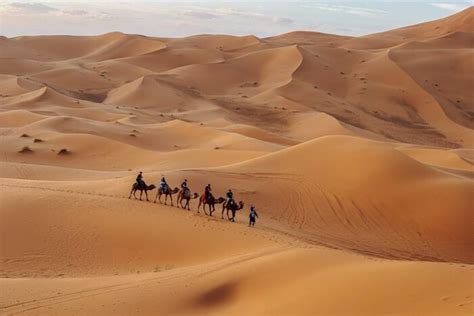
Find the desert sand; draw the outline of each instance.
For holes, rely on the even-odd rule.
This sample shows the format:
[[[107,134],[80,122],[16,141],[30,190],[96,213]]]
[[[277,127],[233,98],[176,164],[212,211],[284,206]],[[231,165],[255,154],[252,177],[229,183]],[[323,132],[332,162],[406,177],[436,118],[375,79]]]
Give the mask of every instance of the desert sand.
[[[357,38],[309,32],[296,32],[268,38],[203,35],[181,38],[157,38],[118,33],[95,36],[26,36],[0,39],[0,314],[8,315],[474,315],[474,81],[474,11],[473,7],[445,19]],[[197,211],[197,199],[191,200],[191,211],[154,202],[157,190],[149,191],[150,202],[127,198],[139,170],[148,184],[157,184],[164,175],[173,188],[188,178],[191,190],[201,195],[206,184],[211,183],[216,197],[224,196],[229,187],[244,205],[234,223],[221,218],[221,204],[212,217]],[[259,215],[255,228],[248,228],[249,204],[255,205]]]

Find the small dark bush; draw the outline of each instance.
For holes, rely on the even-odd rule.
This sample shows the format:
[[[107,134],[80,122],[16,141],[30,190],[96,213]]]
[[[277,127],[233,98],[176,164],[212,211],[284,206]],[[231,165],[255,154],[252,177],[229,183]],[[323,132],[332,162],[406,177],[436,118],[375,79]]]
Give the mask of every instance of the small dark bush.
[[[33,153],[33,149],[32,151],[28,146],[23,147],[20,151],[17,152],[20,153],[24,154]]]
[[[67,155],[71,153],[68,149],[62,148],[64,149],[61,149],[58,153],[58,155]]]

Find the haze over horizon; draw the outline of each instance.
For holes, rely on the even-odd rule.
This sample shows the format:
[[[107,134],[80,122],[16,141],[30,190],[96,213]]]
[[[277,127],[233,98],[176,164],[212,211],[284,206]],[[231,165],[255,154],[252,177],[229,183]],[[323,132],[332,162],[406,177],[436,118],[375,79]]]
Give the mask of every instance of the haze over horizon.
[[[460,11],[472,5],[473,1],[438,1],[420,0],[400,3],[396,1],[311,1],[307,0],[287,1],[250,0],[246,1],[189,0],[185,1],[154,0],[134,1],[127,0],[118,2],[110,1],[67,1],[53,0],[33,1],[17,0],[0,2],[0,35],[11,37],[26,35],[93,35],[117,31],[151,36],[180,37],[201,34],[255,35],[261,37],[271,36],[294,31],[309,31],[356,36],[374,33],[445,17]]]

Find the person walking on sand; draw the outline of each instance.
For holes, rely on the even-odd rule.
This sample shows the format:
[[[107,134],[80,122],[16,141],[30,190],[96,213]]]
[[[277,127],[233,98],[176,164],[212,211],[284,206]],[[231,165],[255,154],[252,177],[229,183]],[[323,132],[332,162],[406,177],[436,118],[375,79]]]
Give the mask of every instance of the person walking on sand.
[[[253,205],[250,207],[249,222],[249,227],[253,227],[255,226],[256,218],[258,218],[258,215],[256,211],[254,206]]]

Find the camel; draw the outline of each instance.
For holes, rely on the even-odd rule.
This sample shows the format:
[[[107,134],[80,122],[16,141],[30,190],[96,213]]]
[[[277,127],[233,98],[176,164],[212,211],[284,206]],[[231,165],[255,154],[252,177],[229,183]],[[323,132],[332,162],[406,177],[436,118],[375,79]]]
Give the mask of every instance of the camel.
[[[195,199],[199,197],[199,194],[197,193],[191,194],[191,193],[190,189],[186,188],[179,191],[177,198],[177,207],[181,206],[181,208],[190,210],[190,201],[191,199]],[[186,203],[183,207],[182,201],[183,203],[183,200],[187,202]]]
[[[169,186],[166,186],[164,190],[161,188],[159,188],[157,194],[155,198],[154,203],[156,203],[157,198],[161,204],[161,197],[164,193],[165,197],[165,203],[163,204],[167,205],[167,199],[169,195],[171,202],[171,206],[173,206],[173,199],[172,195],[173,195],[179,192],[179,190],[176,186],[172,191]]]
[[[142,200],[142,196],[144,190],[145,192],[147,202],[148,201],[149,201],[147,193],[147,191],[150,191],[156,188],[156,186],[152,184],[148,186],[144,183],[140,185],[137,184],[139,183],[134,183],[130,192],[129,199],[130,199],[133,193],[134,198],[137,199],[136,195],[135,195],[138,190],[140,191],[140,200]]]
[[[199,200],[198,209],[197,213],[198,212],[199,213],[200,206],[203,205],[203,209],[205,214],[208,215],[212,216],[212,214],[215,210],[215,204],[222,204],[226,199],[222,197],[217,198],[217,199],[211,194],[209,194],[209,196],[206,200],[206,196],[204,193]],[[206,204],[209,205],[209,209],[210,213],[208,214],[207,213],[205,208]]]
[[[224,219],[223,215],[225,210],[227,211],[227,217],[229,221],[235,222],[235,219],[236,211],[243,209],[244,205],[244,204],[241,200],[238,204],[234,202],[229,205],[227,204],[229,203],[224,203],[222,209],[222,219]],[[232,213],[232,218],[229,218],[229,209]]]

